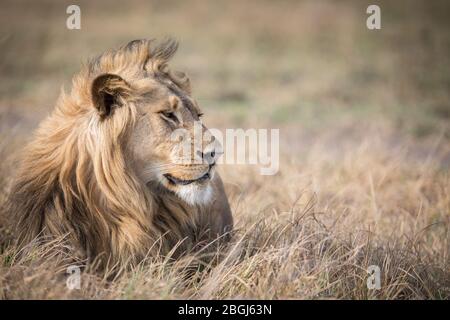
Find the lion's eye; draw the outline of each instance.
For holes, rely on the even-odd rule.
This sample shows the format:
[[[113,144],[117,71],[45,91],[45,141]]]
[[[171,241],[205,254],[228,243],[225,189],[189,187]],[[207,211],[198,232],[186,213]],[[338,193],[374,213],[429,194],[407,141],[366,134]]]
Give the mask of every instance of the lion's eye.
[[[166,120],[169,120],[175,123],[177,123],[179,122],[177,117],[174,112],[170,111],[161,111],[160,113],[162,117]]]
[[[198,113],[198,118],[202,118],[204,114],[205,113]]]

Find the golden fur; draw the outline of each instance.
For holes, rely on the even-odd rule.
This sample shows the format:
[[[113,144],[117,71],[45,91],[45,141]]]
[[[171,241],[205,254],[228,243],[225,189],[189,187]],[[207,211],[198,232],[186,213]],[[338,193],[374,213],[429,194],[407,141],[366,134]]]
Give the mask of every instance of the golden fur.
[[[209,186],[214,195],[209,203],[186,203],[171,190],[156,180],[142,181],[134,165],[134,156],[128,146],[139,145],[141,140],[133,137],[138,124],[142,127],[142,107],[153,108],[152,100],[145,100],[152,85],[149,81],[158,78],[163,100],[167,101],[167,94],[162,84],[170,82],[171,90],[184,99],[191,94],[189,80],[182,74],[169,71],[166,63],[176,50],[176,45],[172,40],[153,48],[150,40],[137,40],[115,51],[105,53],[87,64],[74,79],[71,93],[67,95],[62,92],[54,111],[40,126],[30,144],[25,148],[22,162],[9,199],[9,210],[15,223],[19,241],[24,245],[36,238],[43,239],[65,236],[72,248],[82,256],[92,259],[101,256],[113,263],[123,263],[141,260],[144,256],[158,252],[166,253],[178,246],[178,253],[193,248],[202,240],[209,240],[231,229],[232,223],[231,214],[219,175],[215,174]],[[162,124],[146,126],[139,136],[150,130],[152,135],[161,135]],[[157,147],[163,149],[168,146],[162,141]],[[145,157],[143,163],[154,161]],[[157,148],[154,144],[146,148]],[[112,104],[107,99],[115,99]],[[152,122],[161,120],[150,118]]]

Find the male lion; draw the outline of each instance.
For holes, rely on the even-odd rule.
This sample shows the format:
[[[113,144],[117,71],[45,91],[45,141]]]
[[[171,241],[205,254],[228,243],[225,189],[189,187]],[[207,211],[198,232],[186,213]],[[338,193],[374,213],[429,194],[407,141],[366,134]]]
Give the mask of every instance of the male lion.
[[[180,253],[208,240],[224,235],[232,229],[232,216],[220,177],[215,170],[216,151],[211,140],[193,145],[192,159],[202,157],[205,161],[177,162],[177,142],[170,138],[174,130],[182,128],[192,136],[201,115],[200,108],[192,97],[189,81],[183,73],[171,71],[166,64],[176,51],[177,43],[170,41],[154,47],[152,40],[136,40],[117,50],[105,53],[89,63],[74,77],[71,93],[67,95],[62,92],[54,111],[39,127],[33,140],[25,150],[23,160],[12,188],[9,204],[20,242],[25,245],[34,239],[51,239],[65,236],[73,249],[90,259],[102,256],[110,262],[122,264],[131,261],[138,261],[147,255],[157,252],[167,253],[176,247]],[[208,130],[201,124],[203,134]]]

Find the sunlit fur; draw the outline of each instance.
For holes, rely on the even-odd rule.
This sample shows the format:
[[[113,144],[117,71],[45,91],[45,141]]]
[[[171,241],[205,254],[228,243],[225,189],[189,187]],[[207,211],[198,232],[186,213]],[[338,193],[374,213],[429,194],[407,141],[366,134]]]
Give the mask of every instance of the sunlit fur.
[[[188,204],[173,194],[159,188],[150,188],[140,181],[130,168],[124,146],[137,118],[137,109],[134,102],[139,99],[140,89],[145,83],[145,78],[166,63],[176,50],[176,44],[170,41],[152,48],[153,41],[141,40],[134,41],[118,50],[105,53],[89,63],[74,77],[72,91],[68,95],[62,92],[53,113],[41,124],[30,144],[25,148],[21,165],[13,185],[9,202],[9,210],[16,225],[18,240],[25,245],[37,237],[52,238],[65,235],[73,249],[89,258],[104,256],[109,263],[124,263],[138,260],[150,253],[169,251],[181,240],[185,248],[193,247],[198,239],[197,232],[204,232],[214,215],[211,211],[196,204],[192,194],[197,191],[186,192],[184,197]],[[116,109],[114,115],[106,120],[102,119],[92,104],[91,86],[94,79],[104,73],[117,74],[134,88],[128,94],[127,108]],[[190,91],[188,79],[173,79],[186,92]],[[208,187],[201,198],[204,203],[211,197],[212,187]]]

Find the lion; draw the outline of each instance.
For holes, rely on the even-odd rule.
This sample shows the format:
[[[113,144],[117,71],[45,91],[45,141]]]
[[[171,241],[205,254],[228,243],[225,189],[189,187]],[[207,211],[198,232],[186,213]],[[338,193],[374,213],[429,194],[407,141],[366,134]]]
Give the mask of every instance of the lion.
[[[39,126],[31,142],[25,149],[8,201],[18,240],[23,245],[38,239],[66,238],[72,251],[88,259],[102,258],[109,263],[121,264],[140,261],[147,256],[164,253],[182,253],[220,237],[226,238],[233,227],[233,219],[222,181],[216,169],[216,160],[219,155],[213,135],[203,134],[201,143],[193,145],[192,159],[201,157],[205,161],[177,162],[177,142],[170,138],[174,130],[181,129],[194,136],[194,125],[199,123],[202,113],[198,104],[192,96],[189,78],[182,72],[169,70],[168,62],[177,50],[178,44],[172,40],[155,45],[153,40],[135,40],[116,50],[109,51],[90,61],[73,77],[70,95],[62,89],[54,110]],[[202,133],[209,133],[208,129],[201,123]]]

